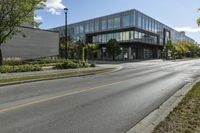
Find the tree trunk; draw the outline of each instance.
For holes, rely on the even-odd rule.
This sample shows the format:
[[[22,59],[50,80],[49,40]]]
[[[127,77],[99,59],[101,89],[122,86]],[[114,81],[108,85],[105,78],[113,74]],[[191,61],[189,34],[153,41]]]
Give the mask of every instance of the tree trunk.
[[[115,54],[113,54],[113,61],[115,61]]]
[[[1,44],[0,46],[0,66],[3,65],[3,58],[1,48]]]

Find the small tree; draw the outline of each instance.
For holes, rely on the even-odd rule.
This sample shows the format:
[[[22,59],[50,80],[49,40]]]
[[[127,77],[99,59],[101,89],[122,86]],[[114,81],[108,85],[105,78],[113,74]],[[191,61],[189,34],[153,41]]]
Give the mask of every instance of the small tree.
[[[34,26],[38,26],[38,23],[33,19],[34,15],[34,11],[40,9],[44,8],[46,0],[0,0],[0,46],[8,40],[12,38],[16,33],[21,32],[20,28],[19,28],[21,25],[26,23]],[[3,61],[1,49],[0,50],[0,65],[2,65]]]
[[[122,52],[119,44],[116,39],[113,39],[109,40],[106,46],[109,57],[110,55],[114,61],[116,59],[114,58],[122,53],[120,52]]]
[[[83,50],[84,46],[85,48],[84,42],[83,44],[80,40],[78,41],[74,44],[74,51],[76,55],[78,58],[79,59],[81,60],[83,56],[84,54],[85,56],[84,52],[85,53]]]
[[[98,46],[95,44],[87,44],[86,48],[87,46],[87,48],[88,55],[92,55],[91,56],[92,61],[94,61],[94,57],[97,52]]]
[[[169,53],[171,54],[171,58],[172,57],[175,59],[176,48],[172,41],[173,40],[169,40],[165,46],[164,47],[164,51],[166,59],[169,59],[170,58]]]
[[[69,52],[71,57],[73,58],[75,51],[75,47],[73,43],[73,38],[69,35],[67,38],[67,42],[68,46],[67,44],[68,48],[68,52]],[[63,58],[65,57],[64,53],[65,55],[65,49],[66,51],[65,46],[66,48],[66,44],[65,41],[66,43],[66,38],[64,37],[60,39],[60,48],[59,46],[60,52],[60,57]]]
[[[186,57],[187,55],[190,51],[188,45],[187,47],[187,42],[179,41],[176,43],[176,45],[179,49],[181,54],[181,57]]]

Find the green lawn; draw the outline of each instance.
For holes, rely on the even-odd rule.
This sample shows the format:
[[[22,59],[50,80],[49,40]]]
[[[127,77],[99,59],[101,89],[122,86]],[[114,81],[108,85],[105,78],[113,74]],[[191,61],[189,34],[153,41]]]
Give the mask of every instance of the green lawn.
[[[200,133],[200,82],[193,87],[193,88],[179,104],[167,117],[164,121],[163,121],[154,129],[153,133]]]
[[[102,68],[104,69],[90,70],[86,70],[71,72],[60,73],[54,74],[50,74],[40,75],[32,76],[16,77],[12,78],[0,79],[0,85],[12,83],[18,83],[26,81],[35,80],[48,79],[63,78],[72,77],[85,75],[94,74],[106,72],[113,70],[113,68]]]

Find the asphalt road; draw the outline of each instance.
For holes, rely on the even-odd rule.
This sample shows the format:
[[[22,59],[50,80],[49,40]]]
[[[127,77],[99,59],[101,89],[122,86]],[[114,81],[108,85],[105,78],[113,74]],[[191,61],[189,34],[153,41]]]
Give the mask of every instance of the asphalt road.
[[[147,61],[141,62],[120,64],[124,67],[121,70],[114,72],[95,75],[47,81],[0,87],[0,133],[123,133],[127,131],[138,122],[164,102],[173,94],[187,83],[200,76],[200,60],[196,60],[179,62],[173,62],[156,60],[154,61]]]

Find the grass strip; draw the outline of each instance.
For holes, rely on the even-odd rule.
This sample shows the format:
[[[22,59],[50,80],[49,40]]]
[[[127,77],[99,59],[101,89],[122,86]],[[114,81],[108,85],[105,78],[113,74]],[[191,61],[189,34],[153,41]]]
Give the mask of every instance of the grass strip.
[[[71,77],[81,76],[85,75],[96,74],[106,72],[108,72],[114,69],[112,68],[103,68],[105,69],[90,70],[86,70],[70,72],[57,73],[51,74],[38,75],[32,76],[17,77],[11,78],[0,79],[0,86],[3,85],[11,84],[15,84],[24,82],[28,82],[42,80],[46,80],[55,79]]]
[[[154,129],[153,133],[200,133],[200,82],[196,84],[192,89],[178,105],[167,117],[164,121],[163,121]]]

